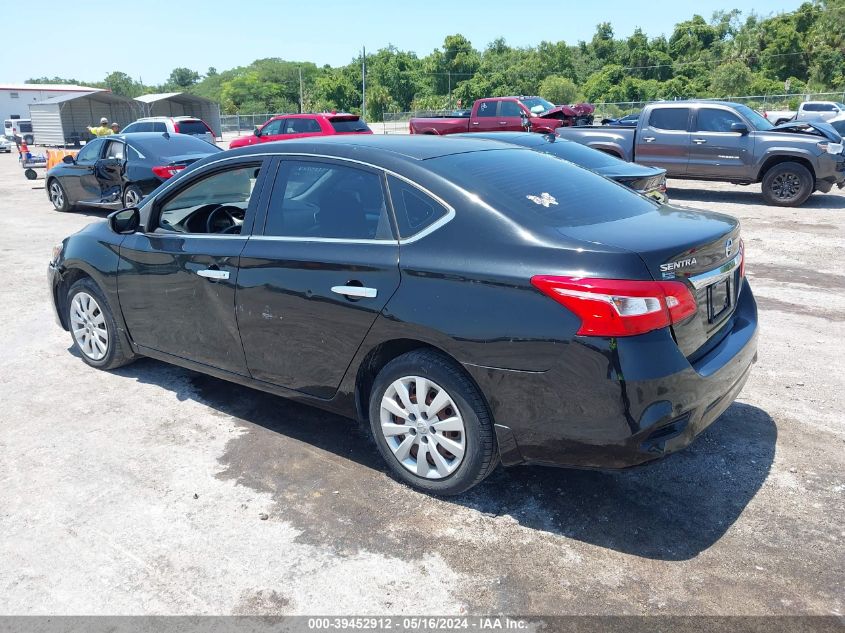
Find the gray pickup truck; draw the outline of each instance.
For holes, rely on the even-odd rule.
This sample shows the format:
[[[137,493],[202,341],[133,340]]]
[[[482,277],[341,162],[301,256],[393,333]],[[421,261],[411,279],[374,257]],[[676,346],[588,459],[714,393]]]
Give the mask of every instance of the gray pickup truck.
[[[767,203],[780,206],[796,206],[801,204],[816,190],[827,192],[835,185],[842,188],[845,183],[845,160],[842,137],[827,123],[815,121],[792,122],[775,127],[759,113],[742,104],[713,101],[676,101],[650,104],[643,109],[636,128],[566,127],[555,130],[562,137],[607,152],[625,160],[665,169],[670,178],[723,181],[746,185],[761,182],[763,196]]]

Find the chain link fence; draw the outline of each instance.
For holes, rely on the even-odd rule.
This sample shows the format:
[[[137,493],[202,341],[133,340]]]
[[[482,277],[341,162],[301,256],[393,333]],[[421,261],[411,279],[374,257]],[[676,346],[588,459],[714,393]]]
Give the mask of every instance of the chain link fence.
[[[236,135],[251,134],[255,128],[260,126],[273,117],[290,113],[256,113],[254,114],[243,114],[221,115],[221,127],[223,135]]]

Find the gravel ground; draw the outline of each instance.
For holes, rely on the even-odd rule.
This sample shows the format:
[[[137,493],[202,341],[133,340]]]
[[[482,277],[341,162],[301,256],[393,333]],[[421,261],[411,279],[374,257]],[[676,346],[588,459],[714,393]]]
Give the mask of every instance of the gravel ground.
[[[0,286],[0,585],[0,611],[7,614],[448,614],[501,612],[527,614],[843,614],[845,449],[843,357],[837,345],[845,336],[845,275],[840,268],[845,244],[845,194],[816,195],[800,210],[763,207],[757,187],[671,182],[670,195],[677,204],[732,213],[743,220],[749,272],[761,309],[760,359],[738,401],[687,450],[644,468],[614,474],[525,467],[499,472],[469,494],[448,501],[423,496],[389,479],[372,447],[348,420],[149,359],[107,374],[87,367],[70,352],[70,337],[53,322],[44,280],[53,244],[104,214],[96,211],[60,214],[52,210],[40,182],[25,181],[13,155],[0,156],[0,262],[8,280]]]

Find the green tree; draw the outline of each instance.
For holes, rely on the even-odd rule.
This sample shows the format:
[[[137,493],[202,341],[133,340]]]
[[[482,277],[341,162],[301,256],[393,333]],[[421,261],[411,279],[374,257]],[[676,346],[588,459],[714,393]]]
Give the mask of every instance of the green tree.
[[[750,94],[752,84],[754,77],[752,72],[745,63],[738,61],[732,61],[721,65],[712,72],[709,89],[711,93],[714,97],[718,97],[741,96]]]
[[[571,79],[557,75],[551,75],[542,80],[539,85],[538,91],[539,95],[556,104],[570,104],[579,100],[579,92],[577,87]]]
[[[190,69],[183,67],[179,67],[172,70],[168,79],[167,85],[178,90],[184,90],[189,88],[198,82],[200,78],[199,73]]]
[[[101,85],[117,95],[133,98],[140,96],[144,91],[144,86],[134,80],[127,74],[119,71],[113,71],[106,76]]]

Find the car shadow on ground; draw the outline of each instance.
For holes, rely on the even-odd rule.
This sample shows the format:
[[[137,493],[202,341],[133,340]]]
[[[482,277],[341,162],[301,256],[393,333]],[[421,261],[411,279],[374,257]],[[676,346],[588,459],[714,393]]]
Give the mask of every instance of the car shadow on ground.
[[[701,188],[669,188],[668,193],[670,204],[682,202],[707,202],[752,205],[767,205],[758,188],[743,189],[738,185],[736,190],[717,190]],[[831,192],[826,194],[817,192],[798,208],[832,210],[845,209],[845,196],[834,192],[839,191],[834,188]]]
[[[442,500],[469,508],[491,517],[509,516],[525,527],[641,557],[662,560],[687,560],[715,544],[738,518],[765,481],[773,463],[777,434],[776,424],[766,412],[749,404],[735,403],[688,448],[667,458],[638,468],[611,472],[533,467],[501,468],[470,492]],[[314,486],[347,489],[351,497],[372,494],[384,484],[380,473],[387,471],[367,433],[351,421],[296,402],[149,359],[144,359],[114,372],[141,382],[154,384],[174,392],[180,400],[194,400],[242,423],[249,431],[229,441],[227,456],[221,459],[228,476],[242,484],[274,491],[286,499],[304,494],[304,488]],[[338,476],[310,460],[304,470],[290,455],[280,460],[278,453],[290,447],[289,438],[340,457],[343,466],[350,466],[347,459],[366,468],[350,471],[344,467]],[[379,495],[371,507],[393,503]],[[266,482],[270,479],[277,480],[268,489]],[[332,516],[343,510],[334,506]]]

